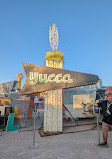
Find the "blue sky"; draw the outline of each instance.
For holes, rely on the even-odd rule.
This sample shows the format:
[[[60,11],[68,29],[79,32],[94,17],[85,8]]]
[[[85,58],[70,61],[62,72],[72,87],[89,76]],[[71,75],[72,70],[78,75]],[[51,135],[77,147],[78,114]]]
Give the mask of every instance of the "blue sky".
[[[103,81],[103,85],[108,86],[112,86],[112,72],[111,74],[112,62],[112,0],[0,0],[0,60],[0,83],[10,81],[17,80],[16,75],[17,73],[21,72],[25,75],[24,68],[23,70],[22,62],[25,62],[40,65],[45,65],[45,56],[47,51],[52,51],[50,46],[49,39],[49,25],[50,27],[54,22],[58,28],[59,34],[59,41],[58,50],[64,53],[64,62],[63,69],[82,72],[87,73],[95,74],[99,76]],[[25,77],[22,83],[23,85],[25,81]]]

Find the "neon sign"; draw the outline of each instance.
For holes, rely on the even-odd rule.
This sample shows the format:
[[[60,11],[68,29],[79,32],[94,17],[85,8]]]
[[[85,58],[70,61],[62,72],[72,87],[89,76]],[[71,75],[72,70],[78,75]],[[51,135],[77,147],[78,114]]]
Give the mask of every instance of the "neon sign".
[[[27,78],[23,87],[21,91],[19,92],[22,94],[29,94],[37,92],[41,92],[53,90],[58,89],[70,88],[83,86],[87,85],[91,85],[95,84],[99,81],[99,77],[96,75],[89,74],[73,71],[61,69],[44,66],[32,64],[27,63],[23,63],[24,68]]]
[[[49,74],[51,75],[45,74],[40,74],[37,72],[30,72],[30,85],[34,85],[38,82],[42,82],[46,83],[50,82],[49,83],[57,82],[55,83],[63,83],[61,82],[68,83],[72,83],[73,81],[73,79],[71,79],[71,75],[69,74],[61,75],[63,74]]]

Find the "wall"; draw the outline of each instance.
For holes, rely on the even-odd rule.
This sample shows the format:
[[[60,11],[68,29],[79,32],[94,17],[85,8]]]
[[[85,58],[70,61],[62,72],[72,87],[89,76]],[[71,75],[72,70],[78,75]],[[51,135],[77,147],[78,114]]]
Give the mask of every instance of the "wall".
[[[17,124],[21,127],[25,127],[29,126],[29,123],[27,122],[27,118],[29,106],[29,101],[24,101],[15,99],[5,98],[0,98],[0,105],[3,107],[7,105],[7,106],[11,106],[12,108],[12,112],[13,112],[15,113],[14,124]]]

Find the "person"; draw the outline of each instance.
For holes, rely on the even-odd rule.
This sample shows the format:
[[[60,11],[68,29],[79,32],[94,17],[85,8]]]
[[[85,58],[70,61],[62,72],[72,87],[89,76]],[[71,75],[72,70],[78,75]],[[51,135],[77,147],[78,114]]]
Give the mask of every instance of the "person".
[[[101,107],[102,115],[103,113],[102,127],[103,141],[103,142],[99,144],[99,146],[106,147],[108,147],[108,142],[107,144],[108,136],[108,131],[112,131],[112,87],[111,87],[107,89],[105,93],[105,100],[100,103],[98,103],[98,106]]]

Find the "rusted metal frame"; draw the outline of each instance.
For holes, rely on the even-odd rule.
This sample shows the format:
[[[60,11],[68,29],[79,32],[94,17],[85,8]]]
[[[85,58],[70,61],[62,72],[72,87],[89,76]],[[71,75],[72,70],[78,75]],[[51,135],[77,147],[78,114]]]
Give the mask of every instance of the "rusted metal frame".
[[[43,133],[43,130],[42,129],[38,129],[38,131],[41,137],[46,137],[46,136],[54,136],[54,135],[69,134],[69,133],[79,133],[79,132],[92,131],[95,130],[94,128],[95,128],[96,126],[90,129],[86,129],[86,130],[80,130],[80,131],[72,131],[72,132],[62,132],[60,133],[60,132],[56,132],[56,133],[50,133],[49,131],[48,133]],[[43,134],[42,133],[43,133]]]
[[[98,124],[96,123],[89,123],[91,124],[86,124],[74,125],[68,125],[63,127],[71,127],[78,126],[91,125]]]

